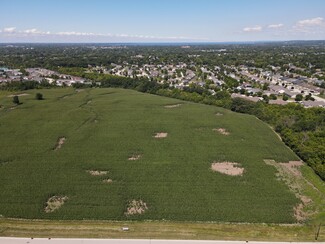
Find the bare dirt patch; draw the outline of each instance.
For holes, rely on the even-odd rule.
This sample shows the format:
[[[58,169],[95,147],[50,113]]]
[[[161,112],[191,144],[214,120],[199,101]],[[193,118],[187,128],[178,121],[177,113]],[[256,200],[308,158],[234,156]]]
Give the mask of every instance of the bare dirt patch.
[[[231,162],[213,162],[211,166],[212,171],[220,172],[220,173],[229,175],[234,176],[242,176],[244,172],[244,168],[240,167],[240,165],[239,163]]]
[[[289,188],[301,202],[293,208],[295,218],[299,222],[306,220],[309,216],[313,214],[313,213],[305,211],[306,206],[312,203],[312,201],[309,197],[305,196],[302,192],[305,181],[300,171],[299,167],[303,165],[303,162],[299,161],[290,161],[287,163],[278,163],[273,160],[263,160],[266,164],[274,166],[278,171],[276,174],[278,180],[282,180]]]
[[[174,105],[169,105],[163,106],[166,108],[176,108],[181,106],[183,104],[172,104]]]
[[[46,203],[46,206],[44,210],[46,213],[50,213],[53,212],[61,207],[68,199],[68,197],[66,196],[51,196]]]
[[[147,205],[144,201],[140,200],[132,200],[131,202],[130,200],[127,206],[127,209],[125,213],[125,215],[129,216],[134,215],[142,214],[148,209]]]
[[[23,93],[21,94],[14,94],[6,96],[8,97],[12,97],[16,96],[20,97],[21,96],[26,96],[31,94]]]
[[[104,171],[94,170],[89,170],[86,172],[93,176],[100,176],[107,175],[108,171]]]
[[[139,154],[135,154],[131,156],[128,158],[128,160],[133,161],[139,160],[141,157],[141,155]]]
[[[61,148],[64,143],[65,143],[66,139],[65,137],[59,137],[55,147],[54,150],[57,150]]]
[[[224,128],[216,128],[212,130],[215,131],[223,135],[229,135],[230,133]]]
[[[303,209],[304,209],[304,205],[305,204],[302,203],[298,204],[298,205],[294,207],[294,216],[298,222],[302,222],[303,221],[307,218],[307,214],[305,213]]]
[[[300,171],[299,168],[299,167],[303,165],[304,164],[300,161],[290,161],[287,163],[280,163],[280,165],[287,169],[289,171],[295,176],[302,176]]]
[[[164,132],[158,132],[160,133],[156,133],[154,136],[154,138],[166,138],[168,135],[168,133]]]
[[[104,178],[103,183],[109,184],[113,182],[113,180],[111,179],[105,179]]]
[[[287,163],[278,163],[274,160],[266,159],[264,161],[266,164],[274,166],[277,170],[278,172],[276,175],[279,179],[285,181],[286,184],[295,192],[299,191],[301,187],[298,183],[297,180],[302,178],[302,175],[299,168],[303,165],[303,162],[299,161],[290,161]]]

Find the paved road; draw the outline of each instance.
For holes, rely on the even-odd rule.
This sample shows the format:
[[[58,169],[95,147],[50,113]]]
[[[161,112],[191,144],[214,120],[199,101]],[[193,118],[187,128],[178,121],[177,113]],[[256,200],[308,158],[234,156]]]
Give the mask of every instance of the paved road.
[[[49,244],[248,244],[246,243],[253,244],[314,244],[318,242],[257,242],[235,241],[216,241],[194,240],[160,240],[138,239],[67,239],[55,238],[51,239],[45,238],[33,238],[35,239],[27,238],[14,238],[0,237],[0,244],[44,244],[42,243]]]
[[[314,97],[316,101],[321,101],[325,102],[325,99],[318,96],[312,96]]]

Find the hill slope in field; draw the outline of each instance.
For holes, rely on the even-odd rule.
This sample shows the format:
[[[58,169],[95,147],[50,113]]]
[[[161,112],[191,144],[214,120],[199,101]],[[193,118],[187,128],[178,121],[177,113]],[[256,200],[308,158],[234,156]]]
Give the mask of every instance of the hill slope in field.
[[[70,89],[41,90],[46,100],[38,101],[33,98],[36,91],[29,91],[30,95],[20,97],[21,105],[10,108],[12,99],[5,93],[1,94],[0,101],[3,105],[0,115],[0,215],[7,217],[63,219],[110,219],[119,220],[132,219],[208,221],[265,222],[286,223],[295,222],[294,209],[300,201],[284,182],[277,179],[276,175],[277,169],[273,165],[265,163],[265,159],[277,162],[286,162],[299,160],[295,154],[286,147],[269,127],[254,117],[235,113],[216,107],[197,104],[120,89],[92,89],[77,91]]]

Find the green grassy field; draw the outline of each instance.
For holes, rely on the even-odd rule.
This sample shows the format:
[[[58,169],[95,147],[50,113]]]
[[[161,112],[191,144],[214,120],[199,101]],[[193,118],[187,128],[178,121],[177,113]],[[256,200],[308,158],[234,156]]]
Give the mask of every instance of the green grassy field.
[[[14,107],[8,92],[0,92],[0,181],[0,215],[5,218],[55,219],[78,220],[162,220],[185,221],[211,221],[273,223],[291,223],[296,221],[294,217],[294,207],[300,202],[283,181],[277,180],[275,167],[264,163],[263,159],[272,159],[278,162],[287,162],[291,160],[299,160],[295,154],[285,146],[268,126],[254,117],[235,113],[216,107],[192,103],[120,89],[89,89],[78,92],[71,88],[27,91],[28,95],[20,97],[21,105]],[[211,171],[210,166],[215,161],[239,162],[244,169],[244,176],[231,176]],[[143,200],[148,208],[144,213],[130,216],[125,215],[127,205],[130,200]],[[68,199],[62,207],[51,213],[45,213],[46,202],[52,196],[67,196]],[[88,173],[89,170],[108,171],[107,175],[93,176]],[[59,137],[65,137],[66,141],[59,150],[54,150]],[[213,131],[214,128],[225,128],[230,134],[226,136]],[[165,132],[169,135],[165,138],[156,139],[152,136],[158,132]],[[35,92],[41,92],[46,100],[35,100]],[[131,155],[141,155],[141,159],[134,161],[127,160]],[[164,105],[181,104],[178,108],[165,108]],[[112,179],[113,183],[107,184],[102,181],[107,178]]]

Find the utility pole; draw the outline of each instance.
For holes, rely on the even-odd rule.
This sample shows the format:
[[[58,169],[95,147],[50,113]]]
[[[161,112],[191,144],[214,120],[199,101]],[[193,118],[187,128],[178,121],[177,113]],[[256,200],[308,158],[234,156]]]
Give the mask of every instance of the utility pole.
[[[321,223],[319,223],[319,225],[315,234],[315,240],[317,241],[319,236],[321,225]]]

